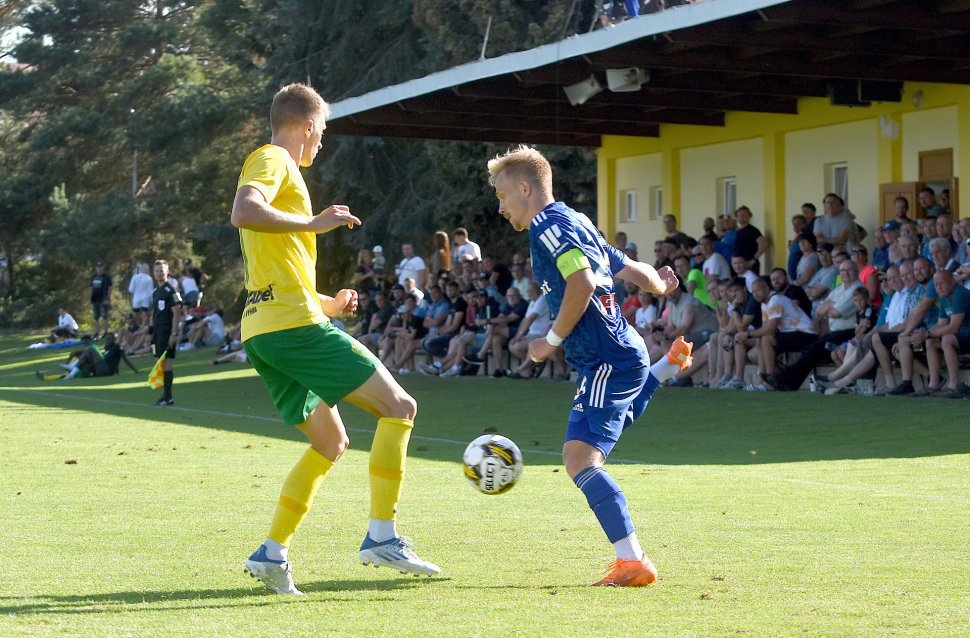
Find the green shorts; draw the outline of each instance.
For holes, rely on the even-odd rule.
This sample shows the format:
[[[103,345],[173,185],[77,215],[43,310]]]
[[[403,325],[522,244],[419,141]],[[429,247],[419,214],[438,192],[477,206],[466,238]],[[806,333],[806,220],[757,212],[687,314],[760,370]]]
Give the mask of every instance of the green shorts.
[[[380,364],[367,348],[329,322],[258,335],[246,340],[243,345],[249,359],[266,384],[277,408],[287,425],[299,425],[305,421],[312,410],[322,401],[331,407],[359,387],[371,377]]]

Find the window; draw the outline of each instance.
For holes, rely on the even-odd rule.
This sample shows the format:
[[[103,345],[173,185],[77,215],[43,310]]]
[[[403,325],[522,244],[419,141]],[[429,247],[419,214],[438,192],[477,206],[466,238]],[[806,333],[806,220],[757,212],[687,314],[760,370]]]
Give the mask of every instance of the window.
[[[624,221],[629,223],[630,222],[637,222],[637,190],[625,190],[624,215]]]
[[[726,214],[734,213],[737,207],[737,196],[736,194],[737,186],[735,177],[725,177],[718,180],[718,195],[717,199],[719,214]]]
[[[649,220],[657,220],[663,217],[662,187],[657,186],[650,189],[650,203]]]
[[[832,177],[832,192],[840,196],[847,206],[849,201],[848,192],[848,163],[839,163],[831,165]]]

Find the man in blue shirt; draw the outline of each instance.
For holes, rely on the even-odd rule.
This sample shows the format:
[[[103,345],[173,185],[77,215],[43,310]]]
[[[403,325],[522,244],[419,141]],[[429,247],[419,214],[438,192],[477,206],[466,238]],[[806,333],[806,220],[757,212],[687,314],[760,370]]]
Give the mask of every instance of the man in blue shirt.
[[[959,369],[959,355],[970,352],[970,323],[967,319],[967,315],[970,310],[970,290],[962,286],[956,284],[951,273],[944,269],[939,269],[934,276],[933,281],[938,296],[939,309],[938,322],[926,331],[926,347],[927,363],[930,373],[930,380],[927,386],[916,395],[922,394],[946,398],[962,398],[962,394],[957,390],[957,384]],[[942,368],[941,353],[946,364],[949,381],[946,388],[941,387],[941,374]]]
[[[535,363],[547,359],[564,342],[566,360],[578,370],[577,391],[569,418],[562,456],[567,472],[583,493],[617,554],[608,575],[595,585],[644,586],[656,581],[657,571],[639,545],[623,491],[602,466],[622,432],[641,415],[661,382],[691,365],[690,346],[681,339],[652,367],[642,338],[621,315],[613,292],[613,277],[633,282],[646,291],[663,295],[678,287],[678,280],[669,266],[658,270],[630,258],[607,243],[587,217],[554,200],[552,192],[552,172],[548,161],[536,150],[523,145],[488,162],[489,177],[500,203],[499,211],[518,231],[529,230],[533,271],[555,319],[546,336],[530,342],[529,353]]]

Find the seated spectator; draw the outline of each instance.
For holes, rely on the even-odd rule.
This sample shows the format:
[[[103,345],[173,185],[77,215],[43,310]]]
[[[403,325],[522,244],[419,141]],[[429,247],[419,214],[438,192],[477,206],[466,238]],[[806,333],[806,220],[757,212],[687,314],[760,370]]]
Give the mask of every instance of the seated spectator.
[[[149,311],[152,301],[152,294],[155,288],[155,281],[149,273],[149,268],[147,264],[142,263],[138,265],[138,272],[134,275],[129,283],[128,291],[132,296],[132,312],[136,315],[139,325],[144,326],[148,325]]]
[[[682,281],[680,286],[667,295],[667,312],[666,325],[659,343],[654,339],[647,344],[652,360],[657,360],[666,353],[672,343],[679,336],[683,336],[685,340],[695,344],[693,350],[693,363],[691,367],[679,373],[674,377],[676,384],[683,386],[693,386],[692,376],[706,366],[708,359],[707,343],[711,334],[718,331],[719,325],[713,310],[691,295],[687,294]]]
[[[214,365],[239,362],[244,363],[248,362],[248,356],[244,350],[240,349],[229,353],[215,360],[210,361],[210,365]]]
[[[495,360],[496,368],[494,376],[499,378],[504,376],[505,367],[503,366],[504,346],[515,335],[519,325],[525,316],[528,308],[528,302],[522,299],[517,289],[511,286],[506,293],[506,302],[500,306],[499,315],[494,318],[487,320],[484,344],[477,353],[470,353],[463,358],[464,362],[474,365],[481,365],[485,360],[490,349]]]
[[[650,338],[654,329],[660,325],[660,318],[658,312],[658,303],[656,297],[651,293],[638,288],[637,295],[640,306],[636,311],[632,324],[638,333],[644,338],[645,342]]]
[[[714,242],[710,237],[704,237],[699,242],[700,250],[704,258],[702,269],[705,276],[709,280],[716,279],[721,280],[731,278],[731,270],[727,261],[722,255],[715,251]]]
[[[918,285],[911,265],[905,263],[903,267],[890,266],[887,272],[883,306],[876,321],[875,327],[860,336],[860,328],[864,327],[865,314],[857,313],[857,323],[856,338],[849,341],[843,362],[838,369],[827,375],[813,375],[813,379],[818,387],[825,389],[826,394],[846,393],[851,388],[856,380],[870,373],[877,363],[873,342],[877,336],[890,346],[895,343],[895,339],[904,326],[906,315],[911,308],[906,304],[911,288],[906,286],[900,271],[906,270],[906,279],[912,287]],[[858,309],[869,298],[864,288],[859,288],[854,293],[854,300]],[[895,386],[892,369],[890,364],[887,376],[887,389],[892,390]]]
[[[832,253],[833,247],[829,244],[823,244],[818,250],[820,268],[811,278],[805,288],[806,294],[813,304],[813,311],[810,315],[814,317],[818,307],[831,291],[838,276],[838,269],[833,260]]]
[[[767,375],[775,373],[777,353],[799,352],[813,342],[818,336],[812,325],[812,319],[788,297],[777,291],[773,291],[762,277],[752,285],[752,294],[761,305],[762,319],[762,328],[748,332],[749,339],[759,339],[756,346],[759,372],[759,378],[764,379]],[[781,269],[776,270],[787,279],[787,273]],[[749,390],[760,384],[754,383]]]
[[[417,296],[412,293],[404,297],[404,301],[390,321],[379,344],[381,350],[380,358],[390,369],[402,374],[406,374],[412,371],[406,362],[399,359],[402,354],[411,341],[416,338],[416,331],[423,320],[414,314],[418,304]]]
[[[58,327],[51,331],[48,341],[52,344],[56,342],[57,337],[62,337],[77,338],[79,335],[79,327],[75,319],[67,311],[64,307],[58,307]]]
[[[721,347],[725,351],[724,360],[723,381],[717,389],[744,389],[745,368],[748,361],[757,362],[757,343],[749,343],[751,332],[760,330],[763,323],[763,315],[760,302],[748,291],[746,282],[742,276],[731,278],[728,288],[728,292],[733,302],[731,321],[727,329],[722,330]]]
[[[953,257],[952,249],[947,238],[938,237],[931,240],[928,245],[928,249],[934,266],[936,270],[948,270],[951,274],[957,271],[961,265]]]
[[[933,268],[929,261],[923,258],[917,258],[912,268],[912,275],[908,263],[900,267],[901,278],[910,290],[907,300],[908,311],[904,326],[898,333],[876,334],[873,339],[873,350],[886,376],[887,394],[895,396],[903,396],[915,393],[915,389],[912,383],[913,372],[920,366],[913,354],[913,347],[925,344],[925,327],[935,325],[938,319],[937,296],[932,277]],[[891,359],[894,355],[900,364],[901,380],[899,384],[895,384]]]
[[[801,256],[795,268],[794,284],[803,288],[807,286],[814,276],[817,271],[822,267],[816,238],[813,233],[804,233],[796,238]]]
[[[877,313],[882,304],[882,297],[880,293],[880,285],[879,274],[876,268],[868,263],[868,251],[862,244],[858,244],[852,247],[852,258],[860,268],[860,279],[866,288],[869,294],[869,299],[872,305],[877,307]]]
[[[405,342],[398,338],[396,345],[401,348],[394,366],[407,367],[410,371],[413,356],[420,348],[426,338],[437,336],[448,318],[451,308],[451,304],[439,286],[433,285],[429,290],[428,306],[422,315],[414,314],[421,319],[420,329],[417,328],[409,333],[409,337]]]
[[[519,289],[522,298],[524,299],[528,297],[528,289],[532,280],[526,275],[524,264],[519,264],[513,263],[511,269],[511,273],[513,277],[512,285]]]
[[[834,289],[817,308],[813,329],[821,336],[801,351],[799,358],[792,364],[784,368],[775,374],[767,374],[764,378],[764,387],[785,391],[796,391],[815,367],[830,358],[830,352],[826,346],[830,343],[843,344],[855,335],[855,308],[853,297],[854,290],[863,285],[858,279],[859,272],[858,264],[845,258],[840,267],[840,273],[845,282]]]
[[[749,261],[742,254],[737,254],[732,257],[732,267],[737,276],[744,277],[748,291],[749,293],[751,290],[751,284],[758,278],[757,274],[748,267]]]
[[[943,398],[964,398],[957,388],[959,372],[959,355],[970,353],[970,320],[967,320],[967,314],[970,310],[970,291],[963,287],[956,285],[951,272],[945,269],[939,269],[934,276],[933,281],[939,304],[939,316],[936,324],[914,336],[920,340],[924,340],[929,374],[929,383],[914,395],[917,396],[933,396]],[[945,360],[948,377],[948,385],[944,388],[941,383],[943,360]]]
[[[546,335],[551,324],[550,310],[538,284],[533,281],[528,287],[529,304],[524,318],[516,334],[509,342],[508,347],[510,353],[521,360],[521,364],[517,368],[505,370],[506,376],[516,379],[525,379],[532,378],[536,365],[528,355],[529,343]]]
[[[369,327],[372,319],[378,310],[370,294],[360,290],[358,292],[358,305],[356,313],[356,322],[349,335],[358,339],[369,333]]]
[[[111,376],[119,373],[120,360],[123,360],[136,373],[140,372],[130,361],[118,343],[113,333],[106,333],[104,354],[94,345],[90,336],[85,335],[82,340],[82,348],[71,353],[66,364],[60,364],[68,373],[49,377],[39,372],[36,373],[38,377],[44,380],[61,379],[72,379],[79,376],[83,378],[91,376],[100,377]]]
[[[641,307],[637,292],[638,288],[633,282],[625,281],[621,281],[624,292],[625,299],[622,303],[621,308],[621,314],[628,322],[632,323],[637,310]]]
[[[381,291],[377,291],[374,296],[373,311],[370,315],[370,320],[362,329],[363,334],[356,336],[359,342],[376,354],[379,348],[378,343],[380,338],[386,329],[390,320],[394,315],[396,311],[395,307],[388,299],[387,293]]]
[[[218,346],[223,344],[225,337],[225,327],[222,316],[224,312],[210,305],[205,308],[205,316],[195,323],[188,333],[187,342],[197,348],[205,346]]]
[[[890,243],[886,238],[886,232],[881,228],[875,231],[874,238],[875,247],[872,254],[871,264],[877,271],[885,273],[891,264],[889,247]]]
[[[403,288],[403,299],[405,299],[409,296],[414,296],[417,304],[419,305],[424,301],[425,295],[424,291],[418,288],[416,281],[413,277],[408,277],[404,279]]]
[[[708,380],[700,385],[713,388],[719,387],[724,379],[724,355],[726,351],[722,343],[723,337],[732,324],[732,314],[733,304],[729,301],[727,293],[727,286],[721,286],[722,280],[714,280],[708,282],[707,290],[714,306],[714,311],[719,323],[719,331],[711,335],[709,343]]]
[[[918,242],[914,237],[907,235],[901,235],[897,241],[900,259],[894,262],[899,267],[902,263],[907,262],[913,265],[915,261],[919,256],[919,246]],[[902,229],[910,228],[910,226],[906,225]]]
[[[486,274],[489,281],[489,286],[494,287],[501,299],[495,299],[501,303],[509,287],[513,282],[513,276],[508,267],[503,264],[497,262],[494,256],[489,254],[484,257],[481,264],[481,271]]]
[[[147,346],[150,336],[149,325],[141,326],[137,323],[135,313],[128,313],[125,318],[125,325],[118,331],[117,340],[127,354],[132,354],[142,349]]]
[[[690,257],[679,254],[675,260],[675,271],[684,282],[687,292],[709,307],[714,308],[706,290],[707,280],[700,269],[692,267]]]
[[[416,365],[419,371],[428,375],[438,375],[441,371],[441,362],[434,359],[443,359],[448,355],[450,342],[458,335],[461,328],[466,322],[466,313],[471,303],[475,290],[474,286],[466,285],[460,289],[457,281],[449,281],[445,288],[445,296],[449,304],[448,315],[436,334],[427,336],[422,342],[421,346],[428,358],[427,363],[418,362]]]
[[[788,274],[784,269],[776,268],[770,273],[769,278],[772,289],[776,292],[785,296],[791,300],[807,315],[811,318],[812,307],[812,303],[808,298],[803,288],[795,285],[791,285],[788,278]]]
[[[477,288],[472,295],[465,324],[461,329],[458,336],[450,341],[448,354],[441,362],[441,376],[446,377],[456,376],[462,373],[462,363],[469,348],[479,349],[485,344],[485,331],[490,319],[498,317],[500,308],[497,302],[489,296],[483,288]],[[478,365],[467,364],[471,367],[466,371],[477,370]]]

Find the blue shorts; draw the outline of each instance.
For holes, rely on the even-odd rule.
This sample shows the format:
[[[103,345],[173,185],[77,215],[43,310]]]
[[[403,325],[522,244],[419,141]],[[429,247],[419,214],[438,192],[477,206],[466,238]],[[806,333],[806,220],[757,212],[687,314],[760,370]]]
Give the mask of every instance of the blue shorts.
[[[598,449],[608,456],[624,430],[643,414],[655,388],[647,389],[649,369],[645,367],[623,370],[614,369],[611,365],[604,363],[596,367],[580,372],[577,382],[577,393],[574,399],[567,428],[566,441],[575,440],[582,441]]]

